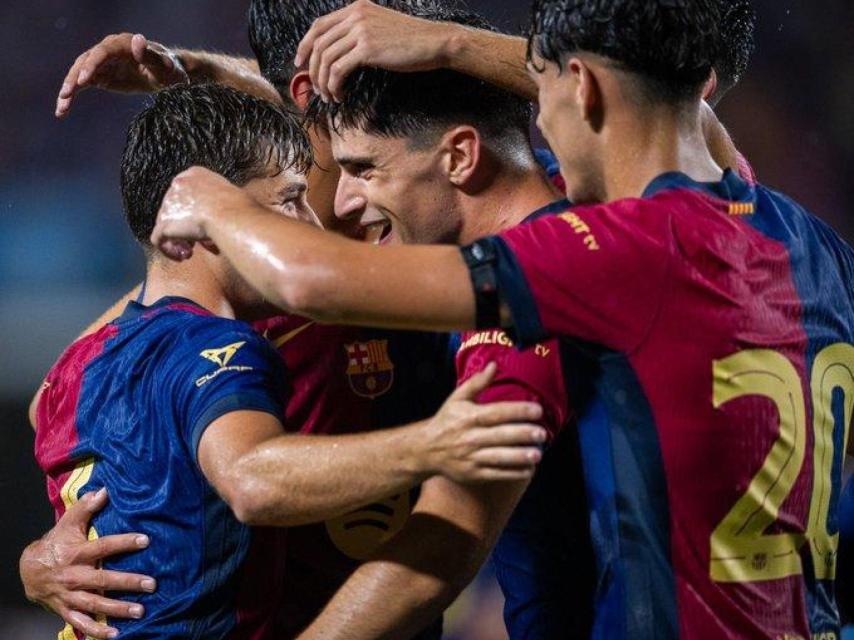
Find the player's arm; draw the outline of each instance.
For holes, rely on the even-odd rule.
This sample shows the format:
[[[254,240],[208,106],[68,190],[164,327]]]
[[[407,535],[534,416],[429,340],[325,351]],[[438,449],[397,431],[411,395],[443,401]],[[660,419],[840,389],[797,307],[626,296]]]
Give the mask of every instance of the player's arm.
[[[66,511],[51,530],[24,550],[19,563],[19,571],[25,594],[29,600],[56,614],[77,630],[90,637],[101,639],[115,637],[116,629],[95,619],[100,616],[122,619],[138,619],[144,615],[144,607],[137,603],[121,601],[106,597],[102,593],[134,592],[151,593],[156,590],[156,580],[147,576],[99,569],[100,562],[114,556],[136,552],[149,547],[148,536],[132,533],[102,537],[95,540],[89,540],[87,534],[91,518],[107,504],[106,489],[95,493],[88,493]]]
[[[56,103],[56,117],[62,117],[67,114],[77,94],[91,86],[118,92],[150,92],[178,83],[213,82],[221,83],[277,103],[282,103],[278,93],[260,74],[255,60],[208,52],[172,49],[147,39],[141,34],[121,33],[107,36],[99,43],[79,56],[72,65],[64,78]]]
[[[412,516],[401,531],[373,558],[352,575],[302,638],[404,638],[414,634],[438,617],[469,583],[485,560],[528,485],[527,481],[477,487],[465,486],[437,477],[424,484]],[[556,435],[568,418],[569,408],[560,370],[560,357],[556,344],[539,345],[539,349],[520,352],[503,339],[496,346],[468,347],[465,342],[456,360],[459,379],[469,379],[485,359],[494,359],[499,369],[492,385],[479,396],[479,402],[535,400],[544,408],[542,423],[550,434]]]
[[[533,101],[537,99],[537,88],[526,72],[527,43],[525,39],[447,22],[438,22],[410,16],[375,4],[366,0],[359,0],[316,21],[300,44],[295,62],[298,67],[307,63],[314,88],[326,99],[341,99],[346,77],[360,66],[377,67],[402,72],[447,68],[482,79]]]
[[[314,623],[300,636],[300,640],[326,639],[353,640],[368,638],[410,638],[442,614],[473,578],[485,560],[527,485],[527,481],[483,486],[463,486],[441,477],[435,477],[423,484],[421,496],[405,527],[374,557],[360,566],[341,588]]]
[[[457,247],[378,247],[347,239],[268,212],[243,191],[216,174],[200,167],[195,167],[178,176],[164,199],[152,242],[171,258],[179,260],[190,257],[195,242],[209,238],[247,280],[272,303],[281,308],[328,322],[399,328],[433,328],[440,329],[473,328],[475,320],[475,298],[465,263]]]
[[[255,411],[235,411],[222,416],[207,427],[199,442],[198,459],[202,472],[243,523],[261,526],[292,526],[325,520],[404,491],[434,475],[442,473],[462,483],[529,479],[540,456],[537,444],[545,441],[545,431],[529,422],[538,419],[542,410],[534,403],[501,403],[477,406],[472,399],[488,385],[494,374],[493,366],[454,392],[434,418],[405,427],[355,435],[331,436],[285,434],[276,416]]]
[[[675,250],[670,215],[643,215],[643,200],[549,216],[478,242],[463,253],[456,247],[378,247],[347,240],[273,214],[219,175],[197,166],[176,177],[164,200],[151,241],[173,259],[188,259],[196,241],[211,241],[233,264],[244,278],[277,306],[324,321],[391,327],[446,330],[512,325],[522,344],[533,344],[551,335],[571,335],[629,353],[640,344],[652,325],[667,292],[666,282]]]

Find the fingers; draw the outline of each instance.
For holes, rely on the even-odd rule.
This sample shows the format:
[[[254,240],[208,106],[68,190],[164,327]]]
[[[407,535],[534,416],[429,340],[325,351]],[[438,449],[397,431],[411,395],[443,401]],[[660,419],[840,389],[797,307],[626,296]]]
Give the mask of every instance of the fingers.
[[[64,79],[58,95],[55,112],[56,117],[61,118],[65,116],[69,110],[74,97],[78,89],[77,81],[81,68],[90,52],[89,50],[79,56],[69,70]]]
[[[116,628],[97,622],[84,613],[76,611],[70,611],[62,617],[77,630],[89,637],[95,638],[99,640],[106,640],[118,637],[118,631]]]
[[[531,424],[505,424],[500,426],[481,428],[473,432],[470,436],[472,445],[480,448],[497,447],[537,447],[543,445],[547,439],[547,433],[545,429],[537,425]]]
[[[347,79],[355,70],[367,63],[367,55],[364,48],[360,45],[356,45],[347,53],[328,66],[328,76],[324,83],[327,93],[333,99],[339,102],[343,100],[344,96],[344,86]]]
[[[518,469],[500,469],[489,467],[485,467],[477,471],[472,478],[472,482],[506,482],[530,480],[536,471],[535,467],[522,468]]]
[[[149,546],[149,539],[146,535],[131,533],[103,537],[84,543],[76,557],[76,561],[80,563],[92,564],[115,555],[136,552]]]
[[[321,72],[323,65],[329,65],[337,58],[356,46],[357,38],[352,34],[349,22],[336,25],[316,41],[309,60],[309,72],[315,91],[325,98],[324,88],[321,84]]]
[[[311,57],[317,40],[342,21],[349,15],[347,7],[339,10],[315,20],[312,26],[306,34],[298,47],[294,62],[295,66],[299,68]]]
[[[105,616],[110,618],[133,619],[140,619],[144,616],[145,610],[141,604],[133,602],[127,602],[111,599],[95,594],[87,592],[72,592],[68,597],[68,603],[72,610],[94,616]]]
[[[77,502],[68,508],[57,523],[57,528],[68,527],[81,531],[86,531],[93,515],[101,510],[108,503],[108,497],[106,488],[102,488],[96,492],[90,492],[86,494]]]
[[[173,261],[180,262],[190,259],[193,254],[193,244],[187,241],[171,239],[164,239],[162,235],[157,239],[153,237],[153,245],[159,247],[160,251]]]
[[[131,40],[131,52],[135,61],[141,64],[146,64],[146,57],[148,53],[148,42],[145,36],[141,34],[134,34]]]
[[[474,400],[477,395],[488,387],[494,378],[498,366],[494,363],[489,363],[482,371],[476,374],[457,388],[448,400]]]
[[[344,36],[323,49],[316,48],[311,58],[310,69],[313,85],[324,100],[328,101],[331,97],[328,83],[331,71],[342,57],[353,52],[357,48],[358,40],[344,32]]]
[[[539,449],[532,447],[494,447],[479,450],[472,456],[472,460],[481,467],[489,467],[498,470],[524,471],[535,468],[542,458],[542,454]]]
[[[64,572],[62,581],[65,587],[72,591],[115,591],[139,593],[153,593],[157,587],[156,581],[148,576],[109,570],[96,569],[91,567],[71,567]]]
[[[489,426],[515,422],[538,421],[542,416],[542,408],[539,404],[530,402],[498,402],[490,404],[478,405],[471,408],[472,419],[480,426]]]

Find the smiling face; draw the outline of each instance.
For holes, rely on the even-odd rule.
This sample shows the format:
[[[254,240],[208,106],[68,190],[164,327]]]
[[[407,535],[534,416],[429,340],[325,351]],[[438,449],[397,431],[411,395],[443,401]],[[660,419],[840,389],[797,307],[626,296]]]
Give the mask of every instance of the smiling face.
[[[340,219],[358,219],[363,227],[369,230],[368,239],[385,243],[456,243],[462,224],[456,187],[448,178],[443,162],[443,154],[438,146],[429,145],[414,147],[411,142],[403,138],[388,138],[369,134],[354,128],[348,128],[332,133],[332,152],[342,171],[335,199],[335,214]]]

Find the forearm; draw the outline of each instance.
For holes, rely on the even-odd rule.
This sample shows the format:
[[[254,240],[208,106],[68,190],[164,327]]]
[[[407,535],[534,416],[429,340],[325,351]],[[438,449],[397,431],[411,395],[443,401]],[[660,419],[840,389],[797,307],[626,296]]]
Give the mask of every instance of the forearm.
[[[437,476],[424,485],[418,505],[402,531],[396,536],[370,561],[362,565],[348,580],[300,639],[359,640],[381,638],[397,640],[413,636],[441,615],[473,578],[487,557],[511,513],[527,486],[527,482],[506,483],[489,487],[465,487]]]
[[[186,50],[179,50],[177,54],[190,78],[193,83],[212,82],[226,85],[252,95],[268,100],[277,104],[283,104],[282,98],[272,85],[261,75],[257,62],[252,59],[209,52]]]
[[[532,101],[536,101],[538,96],[536,85],[527,73],[527,42],[525,38],[512,36],[456,25],[449,25],[445,48],[445,66],[450,69],[476,77]]]
[[[405,529],[394,539],[393,544],[377,558],[362,565],[339,591],[318,619],[300,636],[298,640],[358,640],[386,638],[392,640],[411,638],[438,618],[473,578],[489,551],[472,535],[448,523],[423,514],[413,514]]]
[[[469,274],[457,247],[378,247],[346,239],[302,223],[284,218],[256,205],[246,205],[226,210],[222,209],[205,222],[205,232],[247,281],[274,304],[286,310],[326,322],[395,328],[411,328],[449,330],[473,327],[475,308]]]
[[[284,435],[260,445],[240,459],[229,472],[233,479],[229,484],[241,489],[227,498],[239,519],[254,526],[294,526],[327,520],[409,489],[423,481],[429,474],[413,428],[401,428],[364,434],[340,436],[320,436]]]

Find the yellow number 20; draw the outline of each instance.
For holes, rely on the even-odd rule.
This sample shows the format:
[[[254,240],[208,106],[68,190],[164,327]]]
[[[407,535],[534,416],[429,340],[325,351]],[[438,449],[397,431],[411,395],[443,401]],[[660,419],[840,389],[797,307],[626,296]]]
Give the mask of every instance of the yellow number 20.
[[[832,412],[834,391],[840,388],[844,396],[843,423],[843,446],[847,441],[854,403],[854,346],[841,343],[826,348],[816,356],[811,377],[812,401],[814,414],[813,483],[806,534],[787,533],[765,534],[766,529],[777,520],[780,508],[790,493],[801,472],[806,453],[807,434],[805,396],[797,370],[786,357],[773,350],[747,350],[713,363],[714,389],[713,400],[715,409],[734,399],[754,395],[771,399],[779,412],[780,432],[763,464],[748,486],[746,491],[711,534],[710,574],[713,580],[720,582],[745,582],[778,579],[802,573],[799,550],[805,541],[809,542],[817,579],[834,579],[838,534],[831,536],[827,529],[832,487],[832,471],[835,457],[834,434],[837,426]]]

